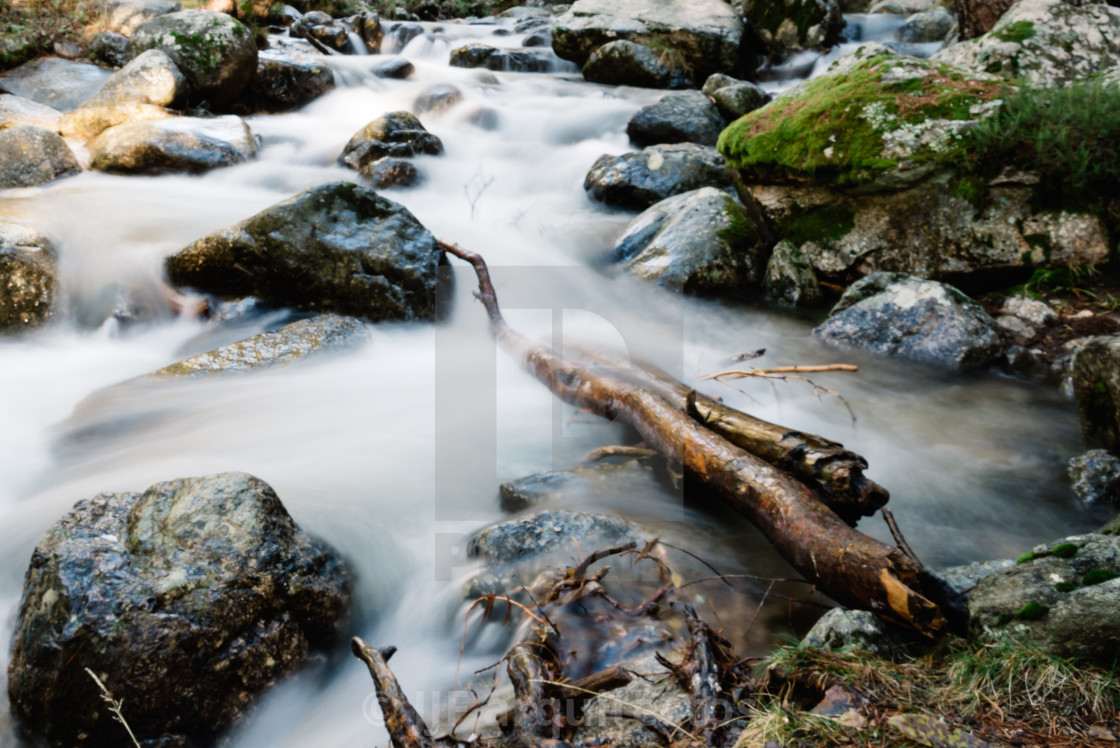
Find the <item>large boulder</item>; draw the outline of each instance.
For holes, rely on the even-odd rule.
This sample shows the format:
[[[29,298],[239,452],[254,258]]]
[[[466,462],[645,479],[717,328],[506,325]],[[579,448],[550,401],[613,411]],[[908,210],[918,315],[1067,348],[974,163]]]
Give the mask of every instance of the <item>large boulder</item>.
[[[17,95],[61,111],[67,111],[75,108],[98,91],[111,76],[112,72],[95,65],[74,62],[56,57],[42,57],[29,62],[0,76],[0,91]]]
[[[244,94],[245,108],[249,112],[276,113],[291,110],[302,106],[334,88],[335,82],[333,71],[325,62],[325,58],[306,40],[275,37],[270,43],[269,48],[258,53],[257,71]]]
[[[772,96],[755,83],[739,80],[724,74],[716,74],[709,77],[702,87],[702,93],[710,98],[715,105],[720,115],[730,122],[760,108],[772,100]]]
[[[737,0],[736,5],[740,8],[759,44],[759,51],[768,57],[771,62],[778,62],[798,50],[823,50],[839,42],[844,24],[840,3],[835,0]]]
[[[176,115],[170,110],[150,104],[135,102],[119,102],[110,105],[82,107],[62,115],[59,119],[57,126],[59,133],[66,137],[70,137],[85,141],[91,140],[109,128],[129,123],[171,118]]]
[[[32,555],[19,608],[8,672],[8,689],[13,714],[32,733],[54,745],[115,747],[126,743],[121,726],[114,723],[88,668],[122,701],[130,729],[155,745],[209,744],[244,714],[263,690],[302,666],[311,650],[334,644],[347,620],[351,592],[350,571],[334,551],[300,531],[268,484],[242,472],[156,483],[142,493],[104,493],[82,501],[45,533]]]
[[[565,63],[557,58],[551,50],[546,48],[522,50],[501,49],[479,43],[470,43],[451,51],[449,64],[454,67],[471,68],[485,68],[496,71],[517,72],[552,72]]]
[[[844,294],[825,322],[813,331],[814,337],[826,343],[859,348],[883,355],[896,356],[923,363],[959,368],[991,364],[1005,347],[998,327],[981,306],[956,289],[938,282],[921,280],[897,273],[875,273],[854,283]]]
[[[234,114],[213,118],[175,117],[131,122],[109,128],[88,144],[92,169],[117,173],[152,174],[180,171],[198,173],[243,162],[256,155],[255,139],[244,121]]]
[[[258,52],[252,33],[245,25],[228,15],[205,10],[186,10],[162,15],[137,27],[131,36],[127,51],[130,58],[135,58],[145,51],[153,48],[162,50],[172,59],[186,78],[191,88],[192,103],[208,102],[211,106],[219,109],[227,107],[235,102],[256,71]]]
[[[0,131],[0,188],[27,187],[36,185],[79,172],[80,168],[74,154],[64,140],[55,132],[32,124],[21,124]]]
[[[762,252],[764,241],[737,201],[724,192],[711,187],[671,197],[651,207],[632,221],[614,247],[612,257],[626,272],[668,289],[698,295],[744,297],[759,283],[763,264]]]
[[[711,146],[715,146],[725,123],[715,105],[700,91],[682,91],[667,94],[657,102],[642,108],[632,116],[627,126],[627,133],[633,143],[640,147],[663,143],[675,143],[688,142]]]
[[[1120,536],[1090,534],[1070,537],[1038,546],[1020,558],[1018,564],[982,577],[969,595],[970,634],[982,640],[997,641],[1010,634],[1045,652],[1062,657],[1074,657],[1105,667],[1113,667],[1120,644]]]
[[[1091,337],[1080,344],[1073,353],[1070,370],[1071,381],[1080,416],[1082,431],[1089,445],[1120,451],[1120,335]]]
[[[582,66],[596,49],[609,42],[624,39],[639,43],[665,55],[671,66],[687,70],[695,81],[702,81],[715,72],[732,72],[739,64],[743,25],[736,11],[723,0],[577,0],[567,12],[554,21],[552,46],[558,56]]]
[[[35,125],[49,129],[56,129],[61,114],[58,110],[23,97],[11,94],[5,93],[0,95],[0,131],[16,125],[25,124]]]
[[[422,154],[436,155],[443,152],[443,142],[436,136],[427,131],[416,116],[406,111],[399,111],[386,114],[368,123],[349,140],[339,158],[340,163],[354,169],[360,169],[384,157],[406,157]]]
[[[933,60],[977,73],[996,73],[1023,85],[1038,87],[1063,86],[1097,73],[1111,70],[1120,65],[1120,9],[1106,4],[1077,4],[1054,0],[1022,0],[1013,4],[988,33],[974,39],[949,46],[936,53]]]
[[[407,209],[367,189],[345,181],[315,186],[248,219],[196,241],[166,260],[170,282],[226,297],[254,296],[273,305],[293,306],[312,311],[332,311],[376,321],[387,319],[433,319],[436,311],[437,269],[443,258],[436,239]]]
[[[666,198],[705,187],[730,188],[731,180],[724,167],[724,161],[715,149],[690,143],[651,146],[635,153],[627,153],[617,156],[605,154],[595,161],[585,178],[584,188],[595,199],[610,205],[634,209],[644,209]]]
[[[39,233],[23,225],[7,221],[0,221],[0,334],[15,332],[40,324],[49,318],[53,311],[57,283],[54,250],[49,241]]]
[[[127,36],[131,35],[140,25],[157,17],[182,10],[182,4],[173,0],[101,0],[102,20],[105,29]]]
[[[649,47],[624,39],[603,44],[591,54],[582,69],[584,78],[590,82],[614,85],[626,85],[653,88],[669,88],[681,74],[674,75],[674,70],[656,53]]]
[[[128,101],[178,108],[186,104],[189,94],[189,86],[186,79],[174,62],[166,53],[158,49],[150,49],[135,57],[111,77],[95,95],[85,102],[82,106],[96,106]]]

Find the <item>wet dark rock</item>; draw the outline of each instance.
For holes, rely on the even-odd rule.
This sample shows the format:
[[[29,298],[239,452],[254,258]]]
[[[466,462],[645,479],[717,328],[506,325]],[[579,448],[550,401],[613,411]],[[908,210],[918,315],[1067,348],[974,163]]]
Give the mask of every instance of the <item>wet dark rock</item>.
[[[1085,504],[1120,504],[1120,459],[1106,450],[1097,449],[1089,451],[1069,461],[1068,471],[1074,492]]]
[[[384,30],[379,15],[368,11],[364,11],[344,19],[343,23],[361,38],[365,46],[365,50],[352,50],[357,53],[379,54],[384,36]]]
[[[1073,390],[1079,412],[1082,432],[1089,446],[1103,447],[1115,451],[1120,450],[1120,368],[1120,335],[1090,337],[1079,345],[1072,355],[1070,371]]]
[[[422,154],[437,155],[444,150],[440,139],[426,130],[417,117],[408,112],[400,111],[384,115],[370,122],[350,139],[338,161],[353,169],[362,169],[373,162],[388,156],[400,158]]]
[[[132,101],[176,108],[180,108],[186,104],[189,96],[189,85],[185,77],[169,56],[160,49],[150,49],[135,57],[105,82],[104,86],[93,96],[83,103],[83,107],[103,105],[126,101]]]
[[[434,319],[436,308],[437,268],[443,260],[436,240],[408,210],[368,189],[346,181],[315,186],[254,216],[197,241],[167,259],[166,267],[171,282],[228,298],[253,296],[275,306],[290,306],[311,311],[330,311],[377,321],[388,319]]]
[[[454,86],[447,84],[437,84],[426,89],[418,96],[413,105],[413,109],[417,114],[434,113],[439,113],[453,106],[462,100],[462,92]]]
[[[1120,536],[1090,534],[1071,537],[1037,546],[1014,565],[981,577],[968,599],[970,634],[981,641],[996,641],[1010,634],[1049,654],[1080,659],[1106,667],[1113,667],[1120,642]]]
[[[684,144],[652,146],[636,153],[627,153],[620,156],[603,155],[593,164],[584,181],[584,189],[589,191],[594,199],[614,206],[635,209],[644,209],[666,198],[708,186],[720,188],[730,187],[731,181],[724,167],[723,157],[713,148],[688,143]]]
[[[57,283],[54,249],[46,237],[24,225],[7,221],[0,221],[0,335],[13,333],[36,326],[49,319],[53,311]]]
[[[257,70],[244,95],[249,112],[274,113],[292,110],[302,106],[331,90],[335,85],[334,74],[322,55],[306,40],[275,37],[268,49],[259,51]]]
[[[395,27],[392,32],[397,44],[397,51],[402,50],[410,42],[416,38],[425,35],[425,31],[423,27],[415,23],[402,23]]]
[[[0,91],[16,95],[51,107],[60,111],[68,111],[75,108],[98,91],[111,76],[113,72],[91,64],[74,62],[54,57],[43,57],[31,61],[0,76]]]
[[[745,297],[757,285],[761,275],[763,242],[757,229],[747,217],[736,199],[712,187],[705,188],[671,197],[654,205],[632,221],[614,247],[612,258],[627,273],[671,290],[706,296]]]
[[[454,67],[473,68],[485,68],[496,71],[517,72],[550,72],[555,68],[556,58],[552,51],[547,49],[516,50],[500,49],[477,43],[471,43],[451,51],[450,65]]]
[[[335,20],[327,13],[320,11],[310,11],[294,23],[290,33],[294,36],[312,38],[329,48],[339,52],[348,52],[350,44],[348,28],[343,24]]]
[[[839,42],[844,23],[839,3],[835,0],[736,0],[735,4],[742,12],[757,43],[752,46],[772,61],[779,61],[800,50],[821,50],[829,48]]]
[[[361,177],[368,182],[375,188],[382,189],[393,187],[406,187],[414,185],[420,178],[419,172],[411,161],[392,157],[383,157],[362,167],[359,172]]]
[[[626,40],[618,40],[603,45],[591,54],[582,69],[584,77],[587,81],[613,85],[626,85],[653,88],[668,88],[673,81],[674,76],[673,71],[654,51],[645,46]]]
[[[957,22],[951,11],[943,7],[937,7],[931,10],[915,14],[906,19],[906,23],[898,30],[898,39],[903,42],[910,43],[926,43],[944,41]]]
[[[699,91],[683,91],[668,94],[656,103],[642,108],[632,117],[627,126],[627,133],[632,141],[640,147],[657,144],[689,142],[703,145],[714,146],[726,124],[713,103]]]
[[[921,280],[899,273],[875,273],[856,282],[846,291],[825,322],[813,331],[814,337],[829,344],[856,347],[880,354],[900,357],[923,363],[959,368],[988,365],[1002,353],[1004,345],[997,325],[978,304],[956,289],[938,282]]]
[[[720,87],[710,94],[712,100],[721,116],[729,122],[734,120],[760,108],[770,101],[772,97],[756,84],[749,82],[743,81],[731,85]]]
[[[256,155],[256,143],[244,120],[234,115],[213,118],[177,117],[132,122],[108,128],[88,144],[91,158],[90,168],[114,173],[155,174],[170,172],[199,173],[244,162]]]
[[[0,131],[0,188],[27,187],[40,184],[79,172],[80,168],[73,153],[59,134],[36,125],[20,124]]]
[[[172,0],[102,0],[99,4],[103,14],[102,19],[105,28],[114,32],[118,32],[126,37],[131,35],[141,24],[165,14],[181,11],[183,5]]]
[[[348,616],[352,582],[347,567],[332,549],[301,532],[267,483],[241,472],[161,482],[140,493],[104,493],[83,501],[47,531],[35,549],[26,578],[9,668],[9,693],[13,714],[29,731],[55,745],[116,747],[126,743],[122,729],[113,721],[85,667],[96,673],[124,704],[129,724],[136,734],[164,744],[207,745],[249,710],[258,694],[307,662],[309,651],[335,644]]]
[[[412,63],[402,58],[390,58],[383,60],[379,60],[372,70],[373,74],[379,78],[400,79],[405,79],[411,76],[415,69]]]
[[[792,305],[811,306],[821,303],[823,297],[819,284],[810,262],[800,248],[788,241],[782,240],[773,249],[767,264],[763,281],[766,296]]]
[[[173,60],[190,84],[193,105],[205,101],[219,110],[232,105],[246,87],[257,70],[258,50],[250,30],[231,16],[206,10],[187,10],[160,16],[137,27],[131,37],[126,51],[131,59],[149,49],[161,49]]]
[[[127,64],[128,58],[126,52],[128,37],[113,31],[102,31],[95,35],[90,43],[89,52],[93,60],[103,63],[111,67],[119,68]]]
[[[551,47],[552,37],[552,32],[550,27],[544,27],[530,32],[523,37],[521,41],[521,46],[528,48],[543,47]]]

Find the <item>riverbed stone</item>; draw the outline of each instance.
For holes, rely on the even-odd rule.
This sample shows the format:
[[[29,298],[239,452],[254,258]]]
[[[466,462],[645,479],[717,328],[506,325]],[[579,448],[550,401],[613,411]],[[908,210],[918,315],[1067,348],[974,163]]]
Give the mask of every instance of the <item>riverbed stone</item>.
[[[581,502],[602,503],[635,495],[656,492],[661,486],[651,462],[645,459],[633,459],[620,462],[602,462],[569,470],[553,471],[535,474],[501,484],[499,491],[501,509],[507,512],[517,512],[533,507],[548,505],[570,507]]]
[[[766,266],[763,282],[765,292],[768,297],[790,304],[800,306],[814,306],[822,301],[822,293],[811,263],[808,258],[800,248],[787,240],[782,240],[777,243],[772,250]]]
[[[1090,446],[1106,448],[1115,452],[1120,451],[1120,335],[1090,337],[1077,346],[1072,355],[1070,369],[1071,382],[1079,413],[1082,432],[1086,441]]]
[[[340,52],[348,52],[350,46],[348,28],[325,12],[316,10],[307,12],[294,23],[290,32],[294,36],[312,38],[328,48]]]
[[[863,650],[884,658],[891,659],[907,651],[907,646],[914,642],[914,635],[899,626],[891,624],[869,611],[832,608],[819,619],[800,641],[802,646],[834,651],[844,649]]]
[[[0,131],[0,188],[25,187],[33,186],[81,171],[77,161],[68,144],[55,132],[32,124],[21,124]]]
[[[747,81],[740,81],[729,85],[716,87],[709,95],[719,113],[726,121],[731,122],[762,107],[773,98],[758,85]]]
[[[128,58],[126,51],[129,38],[122,34],[112,31],[103,31],[94,35],[89,45],[89,55],[94,61],[102,63],[113,68],[120,68],[127,64]]]
[[[378,190],[393,187],[407,187],[416,184],[420,178],[419,172],[410,160],[392,157],[383,157],[363,166],[359,171],[360,176]]]
[[[48,239],[38,232],[22,224],[0,219],[0,335],[15,333],[34,327],[48,320],[53,313],[57,285],[55,251]]]
[[[1120,459],[1106,450],[1095,449],[1071,459],[1068,464],[1068,472],[1075,495],[1087,505],[1104,504],[1120,505]]]
[[[739,8],[756,38],[761,50],[771,62],[781,61],[795,51],[827,49],[840,41],[843,19],[840,4],[835,0],[736,0],[735,5]]]
[[[1120,642],[1120,537],[1098,534],[1088,534],[1070,537],[1037,546],[1020,558],[1018,564],[982,577],[968,599],[970,634],[981,641],[997,641],[1008,633],[1049,654],[1075,658],[1105,667],[1113,667]]]
[[[582,68],[583,77],[590,82],[612,85],[625,85],[652,88],[668,88],[673,81],[673,71],[666,62],[648,47],[625,39],[620,39],[601,46],[592,53]]]
[[[694,80],[701,81],[714,72],[732,72],[739,63],[743,25],[736,10],[722,0],[577,0],[570,9],[554,20],[552,45],[557,55],[582,67],[594,51],[604,44],[620,39],[636,42],[658,51],[665,50],[665,54],[691,73]]]
[[[57,746],[118,746],[125,742],[123,730],[112,719],[87,668],[93,671],[123,704],[128,723],[136,734],[163,745],[208,744],[245,714],[262,691],[307,663],[310,650],[333,646],[347,621],[352,586],[349,568],[332,548],[307,536],[294,522],[273,490],[261,480],[243,472],[159,482],[143,492],[104,493],[82,501],[45,533],[31,557],[16,625],[7,681],[13,714],[29,731]]]
[[[682,91],[667,94],[657,102],[642,108],[632,116],[627,126],[627,133],[633,143],[640,147],[664,143],[678,143],[687,142],[710,146],[715,146],[725,123],[712,101],[700,91]]]
[[[1065,86],[1096,73],[1108,71],[1120,65],[1120,9],[1104,3],[1073,4],[1056,0],[1022,0],[1011,5],[989,32],[974,39],[951,45],[937,52],[932,59],[962,69],[979,73],[995,73],[1024,85],[1039,87]]]
[[[23,97],[3,92],[0,96],[0,131],[16,125],[25,124],[34,125],[51,130],[57,129],[59,119],[62,113],[56,109]]]
[[[162,15],[137,27],[131,36],[127,50],[131,59],[152,48],[161,49],[174,61],[190,85],[192,104],[205,102],[220,110],[233,104],[252,78],[257,69],[258,51],[252,33],[245,25],[228,15],[200,9],[175,12]]]
[[[416,114],[439,113],[462,101],[463,97],[462,92],[455,86],[448,84],[437,84],[427,88],[418,95],[413,104],[413,109]]]
[[[497,48],[474,41],[451,51],[449,64],[453,67],[472,68],[485,68],[496,71],[517,72],[551,72],[555,65],[555,55],[548,49],[514,50]]]
[[[764,243],[759,233],[736,200],[721,190],[707,187],[665,199],[649,208],[630,223],[612,251],[612,259],[627,273],[670,290],[705,296],[747,297],[758,284],[763,270],[762,252]]]
[[[371,72],[376,76],[380,78],[399,79],[406,79],[410,77],[415,70],[414,65],[409,61],[403,58],[395,57],[378,60]]]
[[[360,12],[343,19],[343,24],[359,36],[366,49],[350,50],[354,54],[379,54],[384,36],[384,30],[380,17],[377,13],[364,10]]]
[[[897,32],[899,41],[907,43],[930,43],[943,41],[955,27],[956,20],[953,14],[947,9],[943,7],[937,7],[930,10],[911,15]]]
[[[258,52],[257,71],[244,93],[243,97],[248,111],[259,113],[277,113],[296,109],[325,94],[335,87],[335,75],[321,54],[306,40],[277,37],[270,44],[269,48]]]
[[[198,173],[243,162],[257,155],[255,140],[245,121],[233,114],[214,118],[176,117],[132,122],[107,129],[88,144],[92,169],[116,173],[156,174],[176,171]]]
[[[981,306],[956,289],[943,283],[918,279],[899,273],[875,273],[854,283],[844,294],[825,322],[813,331],[814,338],[829,344],[855,347],[883,355],[896,356],[923,363],[959,368],[989,365],[1003,352],[1004,344],[997,325]]]
[[[166,267],[171,282],[228,298],[254,296],[269,304],[357,316],[374,322],[388,319],[431,320],[436,314],[437,269],[444,260],[436,239],[408,210],[369,189],[346,181],[312,187],[243,221],[201,239],[168,258]]]
[[[20,96],[61,111],[68,111],[75,108],[98,91],[112,75],[112,71],[87,63],[80,63],[55,57],[42,57],[26,63],[0,76],[0,91]]]
[[[443,152],[443,142],[436,136],[427,131],[416,116],[405,111],[387,113],[369,122],[348,141],[339,159],[341,163],[353,169],[361,169],[377,160],[390,156],[400,158],[423,154],[436,155]]]
[[[173,112],[163,107],[145,103],[131,102],[122,102],[101,106],[84,106],[61,115],[56,129],[64,136],[86,141],[94,138],[109,128],[132,122],[141,122],[159,119],[166,119],[176,116]]]
[[[187,103],[189,95],[189,83],[170,56],[158,49],[149,49],[138,55],[110,77],[99,91],[84,103],[82,107],[104,105],[125,101],[132,101],[176,108],[180,108]]]
[[[715,149],[690,143],[651,146],[635,153],[626,153],[619,156],[604,155],[595,161],[585,178],[584,187],[594,199],[614,206],[633,209],[644,209],[666,198],[705,187],[730,188],[731,180],[724,167],[724,161]]]
[[[102,21],[106,29],[129,37],[141,24],[165,14],[181,11],[182,7],[181,3],[171,0],[101,0]]]

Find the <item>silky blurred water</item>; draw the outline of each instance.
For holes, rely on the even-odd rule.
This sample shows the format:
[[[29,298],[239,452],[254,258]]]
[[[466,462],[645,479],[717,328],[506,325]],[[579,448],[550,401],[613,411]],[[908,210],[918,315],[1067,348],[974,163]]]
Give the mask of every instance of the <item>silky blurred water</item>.
[[[581,183],[595,157],[630,149],[624,130],[629,116],[663,92],[585,84],[575,75],[494,73],[447,67],[451,47],[471,38],[513,47],[518,36],[492,36],[493,27],[441,24],[445,32],[419,37],[397,52],[417,67],[409,80],[382,80],[370,73],[379,56],[331,57],[340,86],[295,114],[249,118],[263,145],[256,161],[200,176],[122,177],[89,172],[38,188],[0,194],[0,213],[47,233],[58,249],[65,312],[57,323],[24,338],[0,340],[0,637],[7,642],[28,559],[40,535],[76,501],[103,491],[138,491],[160,480],[230,470],[250,472],[272,484],[298,523],[342,550],[357,570],[356,632],[374,644],[400,647],[392,663],[407,693],[436,721],[474,700],[452,689],[462,628],[463,535],[501,517],[496,498],[500,482],[535,472],[572,467],[588,450],[626,438],[621,428],[557,405],[547,391],[492,347],[481,307],[470,295],[474,277],[459,265],[450,319],[440,324],[370,325],[372,342],[358,353],[247,376],[105,389],[207,348],[204,323],[163,318],[123,331],[107,319],[120,293],[154,299],[163,258],[193,240],[319,183],[356,177],[334,162],[352,133],[380,114],[410,106],[432,84],[454,84],[463,101],[420,119],[445,143],[445,154],[415,160],[425,180],[419,187],[383,193],[408,207],[435,235],[484,254],[511,322],[527,334],[562,345],[596,343],[639,354],[750,413],[843,442],[870,460],[870,475],[892,491],[891,505],[913,548],[932,566],[1017,555],[1032,544],[1091,527],[1097,520],[1075,502],[1064,475],[1064,462],[1082,448],[1072,407],[1055,392],[993,374],[952,375],[821,347],[808,337],[815,319],[783,309],[681,298],[613,276],[601,266],[613,240],[633,215],[591,203]],[[328,662],[273,690],[233,741],[238,747],[385,744],[367,672],[344,651]],[[784,567],[754,530],[716,510],[687,506],[669,491],[577,506],[614,512],[728,570],[784,575]],[[698,377],[728,367],[731,355],[766,347],[765,365],[858,362],[859,374],[820,374],[814,381],[843,395],[843,401],[802,382],[720,385]],[[460,670],[468,673],[497,659],[511,633],[490,626],[472,636]],[[757,652],[770,636],[764,620],[741,643]],[[861,529],[888,539],[880,520],[865,520]],[[273,320],[264,319],[237,331],[249,336]],[[9,717],[0,705],[0,733]]]

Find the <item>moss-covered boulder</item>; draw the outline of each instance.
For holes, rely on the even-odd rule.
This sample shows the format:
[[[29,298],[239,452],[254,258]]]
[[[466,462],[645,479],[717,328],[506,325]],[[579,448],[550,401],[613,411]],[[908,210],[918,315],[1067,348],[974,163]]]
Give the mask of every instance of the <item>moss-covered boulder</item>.
[[[743,26],[737,12],[723,0],[577,0],[568,11],[554,20],[552,46],[557,55],[582,66],[596,49],[607,43],[623,39],[644,45],[663,57],[670,67],[684,70],[698,83],[714,72],[733,72],[739,65]]]
[[[444,261],[436,239],[408,210],[370,190],[346,181],[318,185],[232,226],[202,238],[167,259],[166,268],[171,282],[228,298],[254,296],[270,304],[314,311],[331,311],[372,320],[432,320],[436,312],[437,267]]]
[[[104,493],[82,501],[45,533],[32,554],[14,633],[7,683],[13,715],[32,733],[52,745],[117,747],[129,743],[122,727],[113,720],[87,667],[122,701],[130,728],[151,745],[210,745],[221,732],[245,714],[262,691],[306,663],[309,651],[333,645],[347,620],[351,593],[350,572],[335,551],[300,531],[270,486],[242,472],[156,483],[142,493]]]
[[[730,165],[739,170],[748,182],[765,183],[826,184],[838,188],[892,189],[916,182],[953,162],[963,150],[962,132],[997,106],[1002,84],[993,76],[977,76],[914,58],[877,54],[867,59],[846,58],[836,72],[816,78],[731,124],[720,136],[718,146]]]
[[[1091,337],[1076,348],[1071,359],[1071,380],[1079,411],[1082,431],[1089,445],[1120,451],[1120,335]]]
[[[613,206],[635,209],[645,209],[666,198],[705,187],[730,188],[732,182],[725,169],[723,159],[715,149],[690,143],[649,146],[639,152],[615,156],[604,154],[595,161],[585,178],[584,187],[594,199]]]
[[[1067,85],[1096,73],[1112,70],[1120,64],[1120,9],[1103,3],[1074,4],[1057,0],[1022,0],[1013,4],[988,33],[974,39],[946,47],[934,55],[934,61],[977,73],[996,74],[1024,85],[1046,87]]]
[[[228,15],[206,10],[186,10],[159,16],[138,26],[130,38],[127,53],[131,59],[150,49],[160,49],[172,59],[190,84],[192,103],[208,102],[214,108],[225,109],[234,103],[256,71],[258,54],[253,34],[245,25]]]
[[[838,0],[737,0],[737,5],[748,22],[749,31],[760,41],[759,50],[773,62],[780,61],[794,51],[827,49],[839,42],[843,23],[841,8]]]
[[[36,326],[47,320],[54,310],[54,301],[57,285],[54,249],[44,236],[24,225],[0,220],[0,335],[19,331]]]

